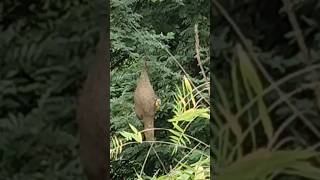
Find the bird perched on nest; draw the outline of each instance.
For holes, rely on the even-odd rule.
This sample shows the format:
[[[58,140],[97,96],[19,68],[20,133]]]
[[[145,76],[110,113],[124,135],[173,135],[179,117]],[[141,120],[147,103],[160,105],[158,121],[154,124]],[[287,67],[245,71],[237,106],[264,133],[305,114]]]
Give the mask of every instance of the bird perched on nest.
[[[151,84],[150,81],[148,74],[148,69],[146,60],[144,60],[144,66],[143,68],[134,93],[134,106],[135,112],[138,118],[143,121],[144,126],[144,130],[154,128],[154,122],[155,114],[160,108],[161,101],[155,93]],[[144,132],[146,141],[154,141],[154,130],[149,130]]]

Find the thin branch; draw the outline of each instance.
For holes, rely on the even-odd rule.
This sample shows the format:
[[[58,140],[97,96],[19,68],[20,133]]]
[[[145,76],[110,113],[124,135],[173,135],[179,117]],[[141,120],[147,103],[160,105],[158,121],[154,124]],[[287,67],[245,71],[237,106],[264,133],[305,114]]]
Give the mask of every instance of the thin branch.
[[[196,150],[196,148],[201,144],[199,143],[193,148],[191,149],[193,150],[191,150],[177,163],[173,169],[176,169],[180,163],[184,162],[182,161],[184,160],[188,157],[189,157],[190,154],[195,150]]]
[[[195,24],[195,29],[194,27],[195,35],[195,44],[196,58],[198,62],[198,66],[200,67],[203,77],[208,85],[209,88],[209,86],[208,77],[207,79],[203,66],[201,62],[200,55],[200,46],[199,37],[198,28],[198,24]],[[209,92],[210,94],[210,90],[208,87]]]
[[[153,150],[158,159],[162,166],[166,174],[167,174],[167,171],[162,161],[159,156],[154,147],[152,147]]]
[[[142,167],[140,172],[140,176],[141,178],[145,165],[147,160],[149,156],[151,150],[154,144],[155,143],[151,143],[151,147],[149,149],[145,159]]]
[[[296,77],[299,77],[306,73],[314,71],[320,69],[320,64],[316,65],[312,65],[299,70],[285,76],[278,80],[274,83],[269,86],[270,87],[265,88],[262,92],[258,94],[253,98],[244,106],[237,112],[236,117],[237,118],[239,118],[248,110],[261,98],[272,91],[273,90],[278,86],[282,85],[287,81]]]
[[[292,26],[295,36],[297,40],[298,45],[303,55],[303,59],[305,63],[307,66],[311,64],[311,60],[310,54],[306,45],[304,37],[295,14],[293,10],[293,5],[291,1],[289,0],[282,0],[283,3],[290,22]],[[316,103],[319,110],[320,110],[320,83],[318,83],[318,84],[314,89],[314,94],[316,97]],[[311,74],[315,75],[316,73],[315,71]]]
[[[208,148],[211,146],[198,139],[194,137],[187,134],[183,134],[186,136],[191,139],[192,139],[201,144],[207,148]],[[139,133],[144,133],[142,132],[153,130],[153,131],[162,130],[169,131],[169,133],[171,129],[161,128],[149,128],[151,129],[147,129],[139,131]],[[154,142],[152,141],[142,141],[145,142]]]
[[[143,141],[142,143],[152,143],[165,144],[173,146],[178,146],[178,147],[190,150],[192,150],[192,148],[178,144],[173,143],[169,142],[161,141]],[[129,142],[122,144],[122,148],[123,147],[133,144],[140,144],[140,143],[135,141],[133,142]],[[199,151],[199,153],[207,157],[210,157],[210,155],[209,155],[204,152]]]
[[[296,17],[295,13],[294,13],[292,8],[293,6],[290,0],[282,0],[283,3],[290,22],[294,31],[295,36],[297,40],[298,45],[303,54],[304,60],[306,65],[310,64],[310,58],[307,46],[306,46],[303,34]]]
[[[311,83],[309,84],[304,84],[306,85],[302,87],[294,90],[291,92],[289,92],[284,96],[276,101],[268,107],[267,111],[269,112],[273,111],[276,107],[287,99],[288,99],[292,96],[306,89],[311,88],[316,85],[315,83]],[[238,148],[248,135],[251,131],[260,121],[261,116],[258,116],[249,126],[243,133],[241,138],[239,142],[236,143],[238,144],[234,146],[232,152],[230,153],[231,155],[235,153],[237,148]],[[297,117],[297,115],[296,114],[292,114],[288,119],[295,117]],[[276,133],[277,135],[277,132]]]

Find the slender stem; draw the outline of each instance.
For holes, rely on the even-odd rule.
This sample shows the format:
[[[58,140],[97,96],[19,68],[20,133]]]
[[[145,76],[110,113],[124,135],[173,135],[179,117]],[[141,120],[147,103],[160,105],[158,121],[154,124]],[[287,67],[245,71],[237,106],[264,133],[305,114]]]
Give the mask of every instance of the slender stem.
[[[210,93],[210,91],[208,79],[206,76],[203,66],[201,62],[200,55],[200,46],[199,37],[198,28],[198,24],[195,24],[195,29],[194,27],[195,31],[194,29],[195,33],[195,44],[196,58],[198,62],[198,64],[201,70],[203,77],[205,80],[208,87],[209,95]]]

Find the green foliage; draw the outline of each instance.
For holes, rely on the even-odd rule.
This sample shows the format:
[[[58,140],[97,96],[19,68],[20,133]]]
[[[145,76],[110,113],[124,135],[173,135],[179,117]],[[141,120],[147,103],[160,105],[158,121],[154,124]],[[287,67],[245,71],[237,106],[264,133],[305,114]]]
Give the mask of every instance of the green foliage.
[[[166,121],[174,116],[174,98],[177,84],[183,79],[182,70],[179,64],[194,78],[189,77],[192,82],[192,88],[199,87],[199,91],[208,91],[198,85],[206,83],[198,71],[194,69],[197,63],[194,58],[195,50],[195,40],[194,24],[199,23],[200,48],[201,56],[206,74],[208,74],[208,70],[207,66],[209,62],[205,60],[208,56],[208,23],[206,17],[209,15],[204,13],[200,16],[192,16],[197,10],[193,9],[193,5],[197,4],[198,7],[206,7],[206,1],[194,1],[186,3],[182,1],[135,1],[127,0],[121,1],[115,0],[111,2],[111,30],[112,46],[111,51],[112,55],[111,66],[111,135],[119,141],[110,141],[115,150],[111,152],[117,155],[111,163],[111,170],[112,178],[117,179],[125,178],[130,179],[137,177],[135,171],[138,171],[138,175],[143,175],[139,172],[142,168],[144,175],[166,174],[165,170],[162,166],[168,167],[176,163],[176,159],[182,158],[184,154],[176,154],[172,156],[174,146],[156,144],[157,153],[151,150],[148,160],[144,162],[149,149],[147,143],[137,144],[126,144],[127,140],[131,139],[138,134],[129,132],[133,130],[127,125],[130,124],[138,130],[144,129],[142,123],[136,116],[134,112],[133,101],[133,94],[143,63],[142,58],[147,57],[149,69],[149,74],[151,82],[157,94],[161,100],[161,107],[156,116],[155,127],[173,129],[173,123]],[[208,142],[209,134],[208,126],[200,118],[196,118],[185,133],[191,134],[189,136],[199,137],[201,141]],[[170,131],[162,130],[155,130],[157,140],[170,142],[170,135],[174,135]],[[209,94],[201,92],[203,98],[208,100]],[[116,151],[118,146],[123,146],[122,151]],[[163,13],[172,17],[170,21],[166,16],[162,16]],[[164,26],[168,26],[166,30],[160,28]],[[200,98],[198,93],[194,98]],[[189,146],[195,146],[194,142]],[[176,22],[175,25],[171,22]],[[162,163],[158,160],[161,159]]]
[[[175,144],[177,145],[181,145],[185,146],[188,144],[185,142],[191,143],[190,140],[185,134],[187,130],[194,121],[195,119],[200,118],[210,119],[209,112],[209,108],[202,108],[198,105],[201,101],[196,102],[195,93],[188,79],[184,76],[184,78],[182,86],[182,90],[181,92],[179,88],[177,88],[178,93],[175,95],[176,102],[175,100],[174,111],[175,114],[173,118],[168,120],[168,122],[171,122],[174,128],[169,130],[173,135],[170,136],[171,141]],[[176,153],[178,149],[176,148],[179,146],[175,146],[173,153]],[[205,124],[207,123],[202,123]]]
[[[171,132],[171,142],[161,141],[154,141],[148,151],[139,173],[136,172],[137,179],[206,179],[210,178],[209,168],[210,158],[208,152],[209,145],[187,134],[186,131],[190,126],[194,119],[198,118],[203,119],[209,119],[209,110],[207,109],[196,106],[195,92],[187,78],[184,78],[181,91],[179,87],[175,96],[177,97],[174,106],[177,107],[185,107],[180,111],[176,111],[173,119],[167,120],[172,123],[173,127],[178,130],[160,128],[160,130],[165,130]],[[155,146],[159,143],[169,146],[174,146],[174,149],[169,150],[172,152],[171,156],[175,154],[179,149],[179,154],[185,154],[182,158],[175,164],[174,168],[170,169],[170,172],[161,176],[157,177],[157,175],[160,171],[160,168],[156,171],[152,178],[148,176],[143,172],[146,162],[149,157],[151,149],[153,150],[158,159],[157,159],[161,164],[164,171],[166,171],[166,169],[157,153],[157,151],[161,152],[160,146]],[[114,160],[120,159],[125,156],[121,156],[122,150],[126,150],[126,147],[135,143],[130,141],[134,139],[136,143],[142,143],[142,137],[140,132],[133,126],[129,123],[132,133],[124,131],[120,132],[122,139],[116,136],[112,138],[112,145],[111,154]],[[192,144],[191,144],[191,140],[197,142]],[[189,147],[190,143],[194,148]],[[191,104],[194,103],[192,107],[188,104]],[[183,124],[188,123],[187,126]],[[188,144],[185,142],[188,141]]]
[[[124,137],[125,137],[126,141],[131,141],[133,139],[139,143],[142,143],[142,134],[139,132],[138,131],[135,127],[130,124],[129,125],[130,127],[133,132],[134,133],[129,133],[124,131],[119,133]]]

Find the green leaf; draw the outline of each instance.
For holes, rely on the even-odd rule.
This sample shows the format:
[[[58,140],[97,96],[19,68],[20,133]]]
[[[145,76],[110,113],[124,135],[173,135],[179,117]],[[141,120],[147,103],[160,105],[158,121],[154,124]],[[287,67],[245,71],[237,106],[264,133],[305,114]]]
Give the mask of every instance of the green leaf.
[[[307,162],[309,158],[313,157],[317,155],[315,152],[306,150],[282,151],[269,151],[266,149],[260,149],[253,152],[239,159],[235,162],[228,166],[222,169],[217,176],[217,180],[228,180],[232,179],[243,180],[254,179],[265,178],[274,172],[278,172],[278,173],[283,171],[287,168],[291,168],[293,165],[298,164],[302,162]]]
[[[129,123],[129,125],[132,131],[136,134],[138,133],[138,131],[134,126]]]
[[[269,140],[271,140],[271,139],[273,135],[273,128],[271,119],[270,119],[268,111],[266,106],[263,101],[264,100],[260,100],[259,99],[258,104],[260,115],[262,122],[264,130]]]

